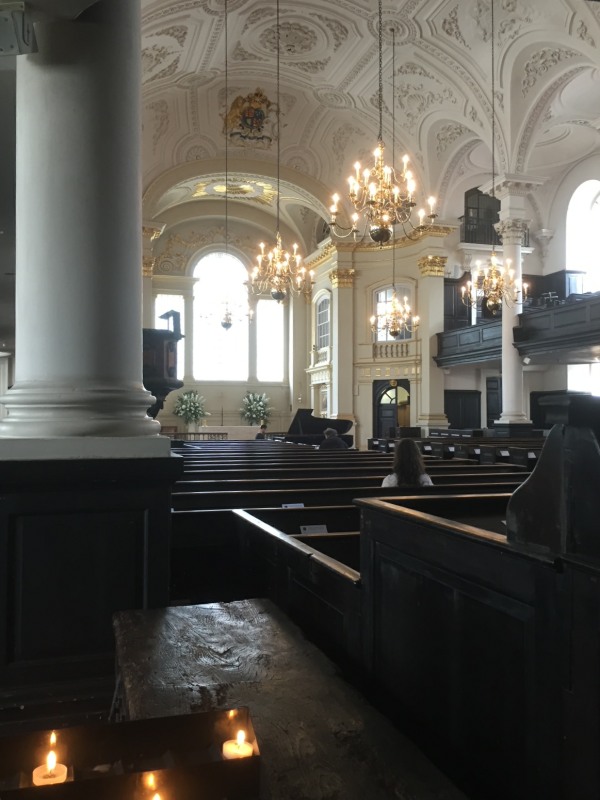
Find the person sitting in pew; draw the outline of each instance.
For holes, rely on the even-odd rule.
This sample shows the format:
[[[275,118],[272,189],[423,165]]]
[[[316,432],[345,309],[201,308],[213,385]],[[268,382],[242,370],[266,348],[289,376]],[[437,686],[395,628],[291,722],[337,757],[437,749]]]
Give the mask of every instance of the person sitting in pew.
[[[385,477],[382,483],[382,487],[413,487],[433,485],[431,478],[426,472],[422,455],[413,439],[402,439],[397,444],[394,457],[393,472]]]
[[[262,440],[266,439],[267,426],[266,424],[262,424],[258,433],[256,434],[255,439],[258,440]]]
[[[348,445],[339,437],[337,431],[332,428],[326,428],[324,431],[325,438],[319,446],[319,450],[337,450],[348,449]]]

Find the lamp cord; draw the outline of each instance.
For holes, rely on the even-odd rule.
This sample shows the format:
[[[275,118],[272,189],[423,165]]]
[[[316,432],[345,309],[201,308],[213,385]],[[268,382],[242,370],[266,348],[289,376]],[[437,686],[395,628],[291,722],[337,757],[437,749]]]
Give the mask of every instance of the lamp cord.
[[[392,25],[391,31],[392,35],[392,169],[395,164],[395,29]],[[395,225],[392,219],[392,246],[393,286],[393,292],[396,292],[395,281]]]
[[[378,138],[381,143],[383,139],[383,89],[382,66],[382,0],[379,0],[378,13],[379,24],[378,39],[378,78],[379,84],[378,88],[379,96],[378,102],[379,108],[379,133]]]
[[[495,41],[494,18],[494,0],[491,0],[490,4],[491,6],[491,64],[492,116],[492,192],[492,196],[495,200],[495,112],[495,74],[494,70],[495,62]]]
[[[280,219],[280,151],[281,135],[280,112],[280,13],[279,0],[276,1],[276,43],[277,47],[276,60],[276,79],[277,77],[276,89],[277,105],[276,110],[277,132],[277,198],[276,205],[277,227],[277,232],[279,235]]]
[[[229,243],[228,228],[228,144],[229,136],[227,124],[228,104],[228,10],[227,6],[228,0],[224,0],[225,28],[224,36],[225,42],[225,138],[225,228],[225,251],[227,255],[229,251],[228,248]]]

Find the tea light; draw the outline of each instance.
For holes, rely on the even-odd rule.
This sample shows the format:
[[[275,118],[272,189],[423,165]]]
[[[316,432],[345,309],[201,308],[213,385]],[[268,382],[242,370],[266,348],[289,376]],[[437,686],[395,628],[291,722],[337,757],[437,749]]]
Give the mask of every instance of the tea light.
[[[228,740],[223,743],[222,750],[222,754],[225,759],[235,759],[248,757],[253,755],[253,746],[249,743],[245,741],[245,734],[243,730],[238,731],[236,739]]]
[[[33,770],[32,781],[35,786],[42,786],[56,784],[65,782],[67,778],[67,766],[56,762],[56,753],[51,749],[47,757],[45,765],[38,766]]]

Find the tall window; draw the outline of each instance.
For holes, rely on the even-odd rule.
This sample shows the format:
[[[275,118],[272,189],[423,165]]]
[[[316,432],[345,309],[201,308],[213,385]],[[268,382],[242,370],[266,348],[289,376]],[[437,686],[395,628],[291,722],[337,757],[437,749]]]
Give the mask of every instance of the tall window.
[[[318,349],[329,347],[330,343],[330,299],[327,297],[318,301],[316,312],[316,345]]]
[[[248,278],[247,270],[239,259],[227,253],[214,253],[201,259],[194,270],[194,276],[197,280],[194,289],[194,322],[193,365],[194,377],[198,380],[225,380],[244,381],[248,379],[249,343],[248,293],[245,284]],[[226,330],[221,324],[227,311],[232,313],[232,326]]]
[[[600,180],[588,180],[581,184],[574,192],[568,206],[566,222],[566,261],[568,270],[579,270],[586,273],[583,279],[583,291],[600,291],[600,270],[594,255],[597,251],[600,243]]]
[[[391,341],[397,341],[411,339],[412,334],[404,329],[398,337],[392,337],[385,328],[380,327],[387,312],[389,310],[393,292],[393,287],[390,286],[376,291],[374,297],[374,314],[377,318],[378,322],[378,327],[374,337],[376,342]],[[403,300],[406,296],[410,305],[411,297],[408,287],[397,286],[396,291],[398,299]]]
[[[268,382],[282,382],[284,378],[284,363],[285,359],[284,342],[284,306],[271,299],[260,299],[257,304],[255,319],[257,346],[257,380]]]
[[[155,313],[155,322],[154,324],[156,329],[170,329],[169,320],[163,319],[162,315],[170,311],[174,311],[180,313],[180,325],[182,333],[185,327],[184,310],[184,299],[182,295],[164,294],[160,294],[156,296],[154,305]],[[181,380],[184,374],[185,343],[185,339],[181,338],[177,344],[177,378]]]

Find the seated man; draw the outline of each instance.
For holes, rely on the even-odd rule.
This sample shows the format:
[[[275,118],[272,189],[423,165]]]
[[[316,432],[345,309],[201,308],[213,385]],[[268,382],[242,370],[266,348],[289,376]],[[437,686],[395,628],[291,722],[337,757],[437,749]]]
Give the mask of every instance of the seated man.
[[[324,431],[325,438],[319,446],[319,450],[335,450],[348,449],[348,445],[339,437],[337,431],[332,428],[326,428]]]
[[[266,439],[267,424],[262,424],[258,433],[256,434],[255,439],[257,440]]]

